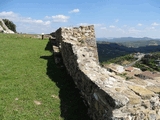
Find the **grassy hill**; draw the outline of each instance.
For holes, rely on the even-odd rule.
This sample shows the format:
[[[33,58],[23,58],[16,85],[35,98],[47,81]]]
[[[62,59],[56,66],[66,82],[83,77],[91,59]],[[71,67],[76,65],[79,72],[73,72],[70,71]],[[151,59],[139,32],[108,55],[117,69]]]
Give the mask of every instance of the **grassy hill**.
[[[159,71],[160,73],[160,61],[159,63],[160,59],[160,52],[155,52],[151,53],[147,55],[143,58],[142,59],[142,60],[136,63],[135,66],[140,68],[145,71],[146,70],[155,71]]]
[[[87,109],[84,105],[80,96],[79,92],[76,88],[70,76],[66,73],[65,69],[61,69],[57,68],[54,62],[54,58],[52,54],[46,46],[48,42],[48,39],[42,40],[34,38],[30,35],[12,34],[0,34],[0,120],[83,120],[89,120],[87,113]]]

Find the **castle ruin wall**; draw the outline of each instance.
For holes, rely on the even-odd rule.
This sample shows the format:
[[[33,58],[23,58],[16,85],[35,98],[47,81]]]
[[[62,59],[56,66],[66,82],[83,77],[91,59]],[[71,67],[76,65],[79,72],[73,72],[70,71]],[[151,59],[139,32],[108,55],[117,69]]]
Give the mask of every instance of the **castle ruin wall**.
[[[88,113],[90,117],[94,120],[152,120],[156,120],[160,119],[160,103],[159,96],[158,92],[146,88],[149,86],[154,87],[150,82],[144,82],[147,84],[140,85],[130,81],[126,81],[126,80],[108,71],[104,68],[102,68],[99,64],[95,34],[94,26],[92,25],[90,26],[83,26],[72,28],[59,28],[56,32],[56,38],[57,46],[60,52],[63,59],[63,62],[68,72],[72,77],[75,83],[77,88],[81,91],[82,96],[86,102],[88,106]],[[159,87],[160,85],[159,83],[155,86]]]

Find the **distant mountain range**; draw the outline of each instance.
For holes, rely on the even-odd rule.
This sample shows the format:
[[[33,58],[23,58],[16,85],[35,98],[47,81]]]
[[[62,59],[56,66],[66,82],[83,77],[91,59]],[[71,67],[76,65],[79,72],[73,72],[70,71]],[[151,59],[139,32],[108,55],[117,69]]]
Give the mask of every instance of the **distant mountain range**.
[[[97,38],[97,41],[101,41],[114,42],[118,43],[132,41],[140,41],[153,40],[159,40],[160,42],[160,38],[152,39],[154,38],[145,37],[141,38],[129,37],[121,37],[119,38]]]

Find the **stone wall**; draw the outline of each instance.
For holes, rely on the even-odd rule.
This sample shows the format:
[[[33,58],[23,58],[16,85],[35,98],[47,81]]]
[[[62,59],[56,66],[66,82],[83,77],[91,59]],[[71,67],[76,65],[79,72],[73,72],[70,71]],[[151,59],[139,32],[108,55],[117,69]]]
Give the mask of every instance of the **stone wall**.
[[[160,81],[156,81],[152,82],[148,81],[127,81],[120,77],[110,72],[103,68],[99,65],[97,49],[95,37],[94,26],[81,26],[74,28],[59,28],[56,32],[55,37],[56,35],[56,44],[53,46],[55,53],[60,52],[63,59],[63,62],[68,72],[72,77],[77,87],[81,92],[82,96],[86,102],[88,106],[88,113],[90,117],[94,120],[160,120],[160,100],[159,96],[160,90]]]

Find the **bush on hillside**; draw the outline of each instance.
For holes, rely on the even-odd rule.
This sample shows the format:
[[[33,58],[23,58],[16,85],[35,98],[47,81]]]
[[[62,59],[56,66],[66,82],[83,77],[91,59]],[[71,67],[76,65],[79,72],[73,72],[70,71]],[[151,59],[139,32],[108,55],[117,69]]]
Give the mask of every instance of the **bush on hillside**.
[[[7,27],[11,30],[16,33],[16,25],[11,21],[7,19],[3,19],[4,22]]]

